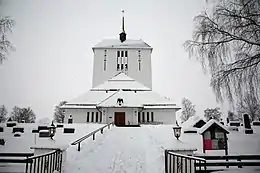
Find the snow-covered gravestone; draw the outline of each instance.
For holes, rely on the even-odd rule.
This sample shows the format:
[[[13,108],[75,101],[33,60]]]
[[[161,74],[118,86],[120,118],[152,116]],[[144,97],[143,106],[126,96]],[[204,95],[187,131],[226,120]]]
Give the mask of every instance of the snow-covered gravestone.
[[[225,119],[227,120],[227,124],[229,124],[229,122],[230,122],[228,117]]]
[[[253,129],[251,127],[249,116],[248,114],[244,114],[243,117],[243,121],[245,122],[243,122],[245,130],[245,134],[253,134]]]

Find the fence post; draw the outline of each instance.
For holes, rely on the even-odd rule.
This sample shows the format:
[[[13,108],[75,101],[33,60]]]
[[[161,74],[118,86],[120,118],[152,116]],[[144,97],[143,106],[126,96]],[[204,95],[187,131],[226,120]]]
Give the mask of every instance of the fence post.
[[[101,130],[101,134],[103,134],[103,127]]]
[[[26,160],[26,164],[25,173],[28,173],[28,160]]]
[[[242,164],[240,164],[242,163],[238,164],[238,168],[242,168]],[[238,158],[237,161],[241,162],[241,158]]]
[[[78,151],[80,151],[80,141],[78,144]]]
[[[93,140],[95,140],[95,132],[93,135]]]
[[[168,156],[167,153],[168,155],[168,150],[165,150],[165,173],[168,173]]]

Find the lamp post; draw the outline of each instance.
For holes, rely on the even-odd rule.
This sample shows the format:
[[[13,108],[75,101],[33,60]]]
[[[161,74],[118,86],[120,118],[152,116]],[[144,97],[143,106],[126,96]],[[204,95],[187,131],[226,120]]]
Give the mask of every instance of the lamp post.
[[[52,120],[52,123],[50,127],[49,126],[49,130],[50,138],[53,139],[53,135],[54,136],[56,132],[56,128]]]
[[[178,141],[181,134],[181,127],[179,126],[175,126],[173,127],[174,135],[177,139]]]

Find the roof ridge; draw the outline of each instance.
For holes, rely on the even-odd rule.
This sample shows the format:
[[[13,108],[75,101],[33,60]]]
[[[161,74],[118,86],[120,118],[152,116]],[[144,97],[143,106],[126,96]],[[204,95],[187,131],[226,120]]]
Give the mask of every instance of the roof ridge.
[[[119,93],[120,89],[119,90],[107,97],[103,100],[97,104],[96,103],[97,106],[101,104],[112,97],[118,93]]]

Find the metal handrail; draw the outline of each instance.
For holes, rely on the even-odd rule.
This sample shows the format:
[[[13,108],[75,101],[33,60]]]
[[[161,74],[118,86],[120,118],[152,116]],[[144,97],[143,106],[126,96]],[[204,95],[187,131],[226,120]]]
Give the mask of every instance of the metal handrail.
[[[24,173],[33,173],[40,172],[49,173],[53,173],[53,171],[58,170],[56,171],[61,171],[63,158],[63,154],[61,150],[55,150],[50,152],[34,156],[32,156],[32,153],[23,153],[23,157],[30,155],[31,157],[20,159],[0,159],[0,163],[18,163],[25,164],[25,168]],[[5,154],[0,153],[5,157],[8,155],[13,157],[16,155],[20,155],[15,157],[19,157],[21,156],[21,153],[3,153]]]
[[[109,130],[110,126],[111,125],[115,123],[113,122],[111,122],[107,124],[106,125],[99,128],[84,136],[71,143],[71,145],[77,145],[78,143],[78,151],[80,151],[80,143],[85,140],[91,136],[93,136],[93,140],[95,140],[95,134],[100,131],[101,131],[101,134],[103,134],[103,129],[107,127],[108,127]]]
[[[34,155],[34,153],[0,153],[0,157],[30,157]]]
[[[185,155],[173,152],[172,150],[165,150],[165,173],[177,173],[181,172],[190,173],[194,173],[198,171],[202,172],[206,172],[207,171],[206,164],[206,160],[201,158],[190,156]],[[199,162],[199,166],[198,164]]]

